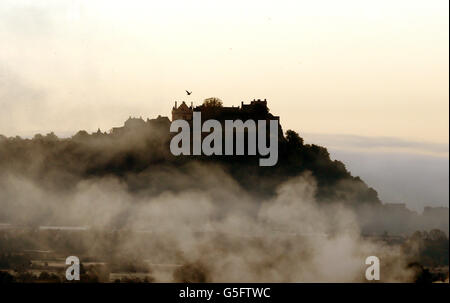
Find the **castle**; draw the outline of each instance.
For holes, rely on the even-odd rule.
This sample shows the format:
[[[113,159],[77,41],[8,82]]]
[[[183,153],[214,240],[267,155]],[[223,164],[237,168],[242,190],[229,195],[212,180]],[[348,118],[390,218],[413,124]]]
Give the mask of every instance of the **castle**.
[[[171,124],[169,118],[164,116],[158,115],[158,117],[154,119],[148,119],[148,117],[145,121],[142,117],[136,118],[130,116],[125,122],[123,126],[119,127],[113,127],[109,132],[110,134],[115,135],[121,135],[138,130],[143,130],[148,129],[149,126],[158,128],[162,127],[166,127]]]
[[[193,103],[189,106],[183,101],[178,107],[176,100],[174,106],[172,109],[172,121],[180,119],[191,121],[194,110],[200,112],[205,119],[215,118],[219,120],[229,118],[229,119],[256,118],[266,118],[269,114],[269,110],[267,106],[267,100],[255,99],[249,103],[251,104],[245,104],[242,101],[240,107],[230,106],[232,107],[213,107],[203,104],[194,108]],[[270,115],[272,119],[279,120],[279,117]]]
[[[201,112],[203,120],[214,119],[221,121],[228,120],[241,120],[245,121],[249,119],[258,120],[279,120],[279,116],[275,116],[269,113],[269,110],[267,106],[267,100],[255,99],[248,104],[241,102],[241,106],[221,107],[223,106],[209,106],[204,104],[194,107],[193,102],[189,107],[184,100],[178,107],[176,100],[172,110],[172,121],[182,119],[192,123],[193,111]],[[142,117],[136,118],[129,117],[122,127],[115,127],[111,129],[109,133],[115,135],[120,135],[138,129],[145,129],[149,126],[160,127],[165,127],[171,123],[168,117],[158,116],[157,118],[144,120]],[[280,137],[282,137],[282,131],[280,125]]]

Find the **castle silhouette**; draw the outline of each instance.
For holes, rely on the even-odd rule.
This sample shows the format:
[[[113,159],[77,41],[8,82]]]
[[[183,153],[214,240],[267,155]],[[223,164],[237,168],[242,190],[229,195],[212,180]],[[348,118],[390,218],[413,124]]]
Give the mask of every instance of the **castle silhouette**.
[[[178,107],[177,104],[177,100],[172,110],[172,121],[180,119],[191,121],[193,116],[194,111],[202,113],[202,119],[215,119],[220,120],[229,119],[233,120],[238,119],[250,119],[252,118],[256,120],[265,119],[279,120],[279,116],[274,116],[270,114],[267,105],[267,100],[253,99],[250,104],[246,104],[242,101],[240,106],[222,107],[224,106],[208,106],[204,104],[194,107],[193,102],[189,107],[184,100]]]
[[[194,107],[193,101],[189,107],[184,100],[178,107],[178,103],[176,100],[172,110],[172,120],[165,116],[158,115],[158,117],[154,119],[142,119],[142,117],[136,118],[130,116],[121,127],[113,127],[109,133],[113,135],[121,135],[142,129],[148,129],[148,127],[167,128],[170,126],[170,122],[175,120],[182,119],[192,123],[193,113],[194,111],[201,112],[202,120],[215,119],[222,122],[226,120],[241,120],[245,121],[249,119],[258,120],[277,120],[279,127],[279,135],[280,139],[283,139],[283,132],[279,122],[280,118],[271,114],[267,105],[267,100],[254,99],[248,104],[244,104],[243,100],[240,106],[233,106],[229,107],[219,106],[209,106],[204,104]]]

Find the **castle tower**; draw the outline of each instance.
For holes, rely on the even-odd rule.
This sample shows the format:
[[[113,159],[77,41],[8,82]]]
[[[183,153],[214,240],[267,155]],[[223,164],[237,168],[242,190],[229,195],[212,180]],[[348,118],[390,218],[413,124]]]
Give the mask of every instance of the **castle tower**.
[[[177,102],[175,102],[175,105],[172,110],[172,121],[176,120],[181,119],[185,120],[190,121],[192,120],[193,112],[193,107],[192,103],[190,109],[184,101],[183,101],[181,105],[178,108],[177,106]]]

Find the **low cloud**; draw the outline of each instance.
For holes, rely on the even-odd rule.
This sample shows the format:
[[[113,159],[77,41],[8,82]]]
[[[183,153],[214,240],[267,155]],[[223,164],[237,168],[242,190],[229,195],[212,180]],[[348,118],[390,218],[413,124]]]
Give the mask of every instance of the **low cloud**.
[[[171,175],[156,172],[162,182],[172,182],[185,191],[167,191],[155,196],[130,192],[124,183],[115,178],[101,178],[81,181],[71,192],[46,189],[25,178],[8,174],[1,177],[0,204],[3,220],[6,216],[10,224],[56,225],[89,226],[92,230],[91,235],[95,235],[95,230],[132,230],[132,234],[114,242],[105,249],[94,236],[78,243],[77,250],[82,250],[87,255],[103,258],[121,256],[130,260],[144,259],[154,263],[175,264],[179,267],[173,277],[176,281],[191,276],[193,271],[199,271],[204,281],[219,282],[364,282],[365,258],[373,254],[383,259],[383,281],[412,281],[415,272],[407,268],[406,259],[399,247],[376,243],[361,237],[355,213],[337,202],[323,208],[315,200],[316,182],[309,173],[292,179],[280,185],[275,196],[265,201],[259,201],[242,190],[221,168],[196,164],[190,167],[195,171],[197,187],[190,190],[186,187],[192,177],[188,172]],[[164,281],[168,278],[155,271],[153,275],[156,281]]]
[[[369,151],[388,152],[393,152],[427,154],[448,158],[449,152],[449,143],[438,143],[419,141],[408,140],[399,138],[389,137],[369,137],[353,135],[327,134],[302,133],[306,142],[313,142],[317,144],[324,145],[332,149]]]

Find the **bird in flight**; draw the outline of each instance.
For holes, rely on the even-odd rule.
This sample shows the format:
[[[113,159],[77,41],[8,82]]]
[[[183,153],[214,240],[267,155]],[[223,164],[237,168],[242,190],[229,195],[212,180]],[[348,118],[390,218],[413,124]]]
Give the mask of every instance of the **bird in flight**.
[[[187,95],[191,95],[192,94],[192,90],[190,93],[187,89],[186,91]]]

